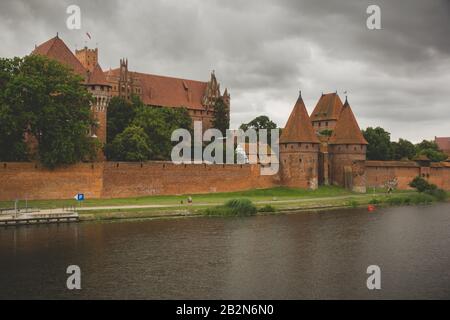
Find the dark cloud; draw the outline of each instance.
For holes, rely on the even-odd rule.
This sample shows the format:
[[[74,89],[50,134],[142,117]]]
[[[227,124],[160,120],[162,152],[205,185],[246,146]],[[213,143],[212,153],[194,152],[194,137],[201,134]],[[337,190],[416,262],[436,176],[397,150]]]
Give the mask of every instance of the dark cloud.
[[[391,131],[394,138],[403,137],[416,141],[425,138],[450,135],[448,110],[450,98],[450,1],[442,0],[348,0],[344,1],[290,0],[281,1],[259,0],[236,1],[204,0],[177,1],[173,0],[137,1],[80,1],[4,1],[0,2],[0,27],[3,31],[0,35],[0,56],[24,55],[30,52],[34,46],[48,39],[58,31],[71,48],[84,46],[87,39],[84,33],[89,32],[94,39],[86,43],[91,46],[99,45],[101,63],[104,68],[117,67],[119,58],[128,56],[131,68],[140,71],[206,80],[214,68],[223,87],[228,87],[232,95],[232,124],[236,126],[262,113],[267,114],[283,127],[301,87],[306,104],[311,112],[321,92],[348,91],[350,101],[362,127],[380,125]],[[70,31],[65,28],[66,9],[69,4],[79,4],[82,10],[82,31]],[[370,3],[381,6],[382,30],[371,31],[366,28],[366,8]]]

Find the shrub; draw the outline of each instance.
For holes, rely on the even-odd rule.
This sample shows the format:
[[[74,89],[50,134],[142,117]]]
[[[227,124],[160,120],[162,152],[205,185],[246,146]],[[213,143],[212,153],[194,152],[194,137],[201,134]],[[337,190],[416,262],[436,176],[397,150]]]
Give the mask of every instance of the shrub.
[[[423,178],[419,176],[416,176],[409,184],[409,186],[416,189],[419,192],[423,192],[433,187],[429,184],[428,181]]]
[[[355,208],[359,206],[359,203],[355,200],[350,200],[348,203],[348,204],[350,207]]]
[[[255,205],[248,199],[234,199],[227,201],[224,205],[218,206],[211,208],[206,209],[205,212],[206,215],[223,216],[249,216],[253,215],[257,213],[257,209]]]
[[[435,199],[433,196],[426,194],[419,194],[411,197],[411,202],[416,205],[421,204],[428,204],[432,203]]]
[[[437,189],[429,190],[428,190],[423,193],[433,196],[436,200],[441,201],[445,201],[447,198],[448,197],[446,192],[442,189],[436,188]]]
[[[381,202],[381,200],[374,198],[370,200],[369,203],[370,204],[374,205],[376,204],[380,204]]]
[[[389,198],[386,200],[389,205],[400,205],[407,204],[406,198],[404,197],[391,197],[393,198]]]
[[[444,201],[447,199],[447,195],[445,191],[441,189],[437,188],[436,184],[431,184],[426,180],[423,178],[419,176],[417,176],[411,181],[409,185],[414,188],[421,193],[430,196],[439,201]]]
[[[414,204],[412,205],[428,204],[432,203],[435,199],[433,196],[423,193],[422,194],[418,194],[406,196],[398,197],[392,197],[387,199],[387,203],[390,205],[409,205]]]
[[[278,211],[272,206],[270,205],[266,205],[257,210],[260,212],[269,213]]]

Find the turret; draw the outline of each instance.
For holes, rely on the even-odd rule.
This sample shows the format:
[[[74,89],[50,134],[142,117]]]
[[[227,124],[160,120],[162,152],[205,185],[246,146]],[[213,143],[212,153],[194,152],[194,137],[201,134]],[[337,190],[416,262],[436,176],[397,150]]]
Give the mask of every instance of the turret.
[[[316,189],[318,185],[318,162],[319,146],[320,142],[314,132],[313,128],[300,92],[298,99],[283,130],[279,143],[280,147],[280,177],[283,185],[291,187]]]
[[[358,124],[346,97],[345,102],[335,128],[329,141],[329,146],[330,162],[331,166],[330,171],[330,179],[332,184],[344,187],[355,192],[366,192],[365,165],[367,146],[367,142],[362,134]]]
[[[322,94],[319,100],[310,117],[315,131],[318,135],[326,130],[334,130],[335,127],[343,106],[342,102],[337,92],[333,92],[335,93]]]
[[[84,68],[90,72],[94,72],[93,71],[95,67],[98,63],[98,50],[97,48],[93,49],[89,49],[85,46],[83,49],[75,51],[75,55],[80,62],[83,66]]]

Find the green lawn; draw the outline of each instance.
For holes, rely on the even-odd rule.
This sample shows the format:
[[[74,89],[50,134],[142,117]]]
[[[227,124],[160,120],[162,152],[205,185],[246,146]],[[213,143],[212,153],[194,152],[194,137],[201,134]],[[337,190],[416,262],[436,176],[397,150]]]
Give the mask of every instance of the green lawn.
[[[239,192],[201,194],[190,194],[193,199],[193,204],[200,203],[222,203],[229,199],[238,198],[247,198],[253,201],[285,200],[298,199],[313,199],[351,195],[358,195],[354,193],[339,187],[331,186],[324,186],[314,190],[298,189],[281,187],[266,189],[256,189]],[[189,195],[179,195],[177,196],[152,196],[128,198],[108,199],[88,199],[82,202],[82,207],[109,206],[140,205],[177,205],[186,200]],[[36,200],[28,201],[28,207],[34,207],[44,209],[60,208],[64,206],[77,205],[77,202],[73,199],[65,200]],[[0,201],[0,208],[9,208],[14,207],[14,201]],[[380,193],[385,191],[381,189],[374,190],[370,190],[367,195],[374,193],[372,192]],[[25,201],[20,201],[18,206],[25,207]]]

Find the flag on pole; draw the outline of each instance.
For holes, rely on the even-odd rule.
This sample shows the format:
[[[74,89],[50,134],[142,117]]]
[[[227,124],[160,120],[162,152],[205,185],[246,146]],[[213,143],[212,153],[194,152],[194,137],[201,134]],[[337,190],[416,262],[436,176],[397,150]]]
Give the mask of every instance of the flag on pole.
[[[90,40],[91,38],[91,36],[87,31],[86,34],[87,35]]]

